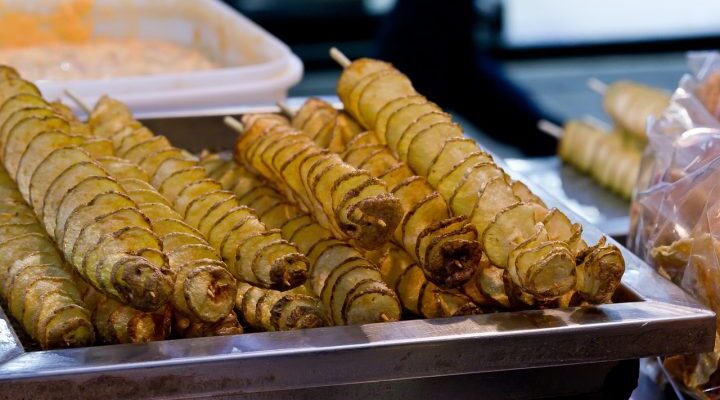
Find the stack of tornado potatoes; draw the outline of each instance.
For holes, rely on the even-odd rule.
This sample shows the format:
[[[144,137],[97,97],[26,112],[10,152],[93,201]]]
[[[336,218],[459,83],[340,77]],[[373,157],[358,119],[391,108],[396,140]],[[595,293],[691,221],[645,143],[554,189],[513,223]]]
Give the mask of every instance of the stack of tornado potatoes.
[[[126,106],[106,96],[98,101],[86,122],[81,122],[64,105],[43,100],[37,88],[8,67],[0,67],[0,191],[0,293],[4,309],[41,348],[74,347],[105,343],[129,343],[183,337],[238,334],[247,331],[271,331],[395,321],[404,318],[433,318],[510,310],[609,303],[625,268],[619,249],[603,241],[589,246],[581,239],[582,226],[571,223],[561,211],[549,209],[520,182],[510,179],[440,108],[415,92],[409,80],[387,63],[363,58],[346,66],[337,88],[347,112],[341,112],[318,99],[309,99],[291,119],[275,114],[246,115],[229,123],[240,132],[232,157],[206,152],[196,157],[136,121]]]

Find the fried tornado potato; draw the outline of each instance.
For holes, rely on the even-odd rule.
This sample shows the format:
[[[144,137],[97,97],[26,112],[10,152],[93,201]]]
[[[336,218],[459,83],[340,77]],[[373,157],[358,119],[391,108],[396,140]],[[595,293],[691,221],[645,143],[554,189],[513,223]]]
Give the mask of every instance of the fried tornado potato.
[[[344,147],[338,147],[344,161],[356,168],[369,171],[371,175],[382,180],[402,204],[405,214],[394,233],[393,240],[395,244],[402,247],[411,255],[429,280],[443,287],[458,287],[468,281],[475,272],[481,256],[480,245],[477,240],[477,232],[474,226],[470,224],[466,216],[452,217],[449,205],[428,183],[425,179],[415,175],[408,167],[394,157],[387,147],[379,143],[375,135],[369,131],[361,136],[358,130],[349,140],[343,139]],[[345,115],[321,100],[311,99],[302,106],[293,120],[293,124],[304,125],[306,129],[311,129],[310,124],[301,124],[300,117],[308,116],[311,121],[317,114],[306,110],[310,108],[321,110],[330,118],[339,118],[338,115]],[[311,130],[305,132],[312,137],[318,136]]]
[[[383,254],[378,263],[383,278],[390,286],[394,288],[404,308],[409,311],[424,318],[437,318],[477,314],[481,313],[480,309],[468,296],[457,290],[450,290],[441,288],[426,279],[424,274],[407,252],[394,245],[390,245],[389,249]]]
[[[648,117],[658,118],[669,104],[670,96],[662,91],[639,83],[628,81],[619,81],[608,85],[604,95],[603,104],[606,111],[616,125],[643,142],[647,141],[646,128]]]
[[[50,149],[35,145],[30,154],[26,154],[32,142],[48,131],[70,132],[70,124],[51,107],[24,107],[28,101],[43,105],[38,99],[17,99],[21,93],[40,94],[23,90],[29,86],[0,80],[0,90],[8,100],[1,111],[0,157],[10,176],[16,180],[25,199],[31,206],[50,236],[55,238],[56,218],[60,210],[70,210],[73,218],[66,222],[62,243],[58,242],[65,257],[82,277],[104,294],[142,310],[155,310],[166,302],[170,294],[171,279],[164,274],[164,265],[161,259],[153,256],[153,251],[160,252],[153,241],[132,243],[118,239],[116,235],[127,227],[148,225],[146,219],[133,204],[118,205],[108,201],[98,208],[87,205],[102,191],[112,191],[120,188],[92,158],[90,154],[75,145],[70,145],[62,139],[48,142]],[[65,198],[83,199],[85,202],[63,202]],[[97,185],[83,184],[89,180],[103,181]],[[88,255],[96,257],[97,262],[85,262]],[[23,169],[23,178],[18,180],[18,173]],[[76,190],[75,185],[83,185],[83,190]],[[147,249],[141,245],[151,245]]]
[[[209,322],[193,320],[182,314],[175,314],[174,319],[173,330],[181,336],[186,338],[216,336],[224,336],[242,334],[244,331],[235,312],[231,311],[222,319],[216,322]]]
[[[242,316],[246,324],[254,329],[262,331],[283,331],[314,328],[326,326],[330,324],[324,308],[317,297],[302,293],[304,287],[299,287],[287,292],[283,292],[255,287],[246,283],[239,283],[235,308]]]
[[[170,232],[177,231],[200,235],[206,238],[208,243],[219,255],[236,279],[264,288],[286,290],[302,284],[306,278],[308,266],[307,260],[292,243],[287,243],[276,241],[277,231],[268,230],[251,209],[242,205],[234,194],[224,191],[220,184],[210,178],[194,157],[171,146],[165,137],[157,136],[131,118],[126,108],[117,101],[105,97],[98,102],[90,117],[89,124],[95,133],[106,136],[112,140],[116,150],[116,155],[140,166],[148,177],[151,185],[165,197],[186,224],[181,221],[167,219],[155,225]],[[149,212],[162,207],[147,207]]]
[[[339,112],[331,105],[320,99],[314,98],[310,98],[303,105],[291,121],[293,128],[304,132],[310,135],[312,139],[322,147],[326,148],[335,153],[340,153],[344,151],[349,141],[362,132],[362,128],[351,118],[347,114]]]
[[[426,100],[410,89],[403,79],[395,78],[384,86],[398,84],[398,88],[380,88],[368,82],[363,89],[363,82],[373,81],[368,77],[393,67],[380,61],[363,59],[352,63],[345,68],[338,83],[338,93],[347,111],[367,128],[384,134],[384,141],[395,155],[402,160],[417,174],[424,177],[448,202],[454,214],[468,216],[480,235],[482,246],[492,264],[505,269],[514,268],[516,272],[511,274],[513,283],[539,300],[546,301],[560,297],[575,289],[576,261],[569,238],[550,239],[548,243],[536,243],[533,239],[539,236],[537,223],[541,224],[549,212],[543,204],[535,202],[523,186],[515,184],[476,143],[466,140],[461,129],[442,113],[439,107]],[[524,244],[524,254],[518,255],[514,267],[509,264],[511,252]],[[603,263],[604,267],[616,271],[624,269],[624,265]],[[618,249],[608,248],[620,258]],[[606,277],[616,277],[615,272]]]
[[[25,202],[13,182],[4,169],[0,168],[0,214],[2,221],[0,228],[0,295],[7,306],[6,311],[16,319],[27,333],[44,349],[88,346],[94,343],[94,330],[91,320],[91,311],[83,301],[79,289],[69,272],[65,269],[64,262],[51,240],[46,236],[42,227],[35,218],[31,209]]]
[[[365,258],[361,251],[348,243],[335,238],[331,232],[315,222],[310,214],[303,212],[289,202],[279,193],[241,166],[232,161],[228,161],[220,168],[226,168],[221,181],[229,182],[227,188],[233,190],[244,204],[256,209],[262,221],[269,227],[277,229],[280,234],[279,241],[294,241],[307,256],[311,266],[307,285],[314,294],[320,298],[334,325],[348,325],[400,320],[401,305],[394,291],[384,282],[377,266]]]
[[[365,171],[359,170],[343,162],[339,156],[320,147],[307,136],[274,118],[252,118],[237,140],[235,147],[235,158],[248,168],[267,179],[283,191],[288,198],[299,203],[303,209],[311,213],[320,224],[334,233],[337,238],[352,240],[364,249],[374,249],[380,247],[390,239],[402,216],[402,207],[399,200],[387,191],[386,185]]]
[[[102,295],[91,287],[86,285],[86,293],[82,296],[93,311],[93,320],[100,342],[109,344],[116,343],[143,343],[167,339],[171,332],[171,324],[172,310],[169,303],[154,311],[146,312],[138,310]]]
[[[236,281],[219,256],[200,233],[187,226],[184,232],[162,232],[157,227],[159,220],[167,223],[170,219],[180,225],[186,224],[177,212],[169,206],[169,202],[153,187],[145,182],[149,179],[138,166],[125,160],[111,157],[97,159],[118,182],[128,195],[148,217],[150,224],[162,243],[163,252],[167,255],[169,267],[175,276],[173,293],[171,301],[176,310],[199,321],[215,323],[227,317],[234,305],[236,293]],[[144,229],[138,229],[136,235],[142,235],[146,233]]]
[[[618,193],[626,198],[631,198],[640,169],[642,154],[640,150],[632,144],[628,144],[619,133],[606,133],[580,121],[570,121],[563,127],[563,133],[558,150],[558,155],[566,162],[572,165],[582,172],[589,174],[603,185]]]

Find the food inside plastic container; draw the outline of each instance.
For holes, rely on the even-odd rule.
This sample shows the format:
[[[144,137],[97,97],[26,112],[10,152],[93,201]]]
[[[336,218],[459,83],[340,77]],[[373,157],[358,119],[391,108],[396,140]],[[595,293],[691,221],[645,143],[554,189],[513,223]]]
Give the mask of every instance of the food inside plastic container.
[[[5,12],[0,18],[0,63],[12,64],[28,79],[36,81],[43,80],[57,80],[98,79],[207,70],[219,67],[208,55],[195,48],[180,45],[169,40],[131,37],[93,37],[94,20],[90,14],[94,0],[70,0],[59,4],[57,8],[48,14],[18,11]]]
[[[69,90],[91,105],[104,94],[111,93],[124,102],[135,112],[143,113],[164,112],[273,102],[285,97],[289,88],[299,81],[302,75],[302,63],[287,46],[220,0],[191,1],[181,0],[39,0],[35,1],[3,0],[0,4],[0,61],[17,68],[23,76],[32,80],[47,98],[62,98],[64,90]]]
[[[634,200],[631,212],[631,229],[628,246],[665,276],[692,294],[701,302],[716,312],[720,312],[720,183],[720,125],[713,115],[713,102],[717,102],[717,77],[720,70],[717,52],[701,56],[690,55],[690,65],[697,75],[684,77],[662,116],[649,127],[648,134],[649,143],[640,175],[640,186]],[[720,346],[720,336],[716,336],[715,350],[709,353],[668,357],[665,362],[666,369],[686,387],[702,398],[718,398]]]

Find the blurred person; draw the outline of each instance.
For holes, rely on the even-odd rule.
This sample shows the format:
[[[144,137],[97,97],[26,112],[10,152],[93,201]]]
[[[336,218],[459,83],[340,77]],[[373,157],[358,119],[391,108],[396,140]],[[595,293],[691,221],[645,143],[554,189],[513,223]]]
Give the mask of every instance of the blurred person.
[[[431,100],[456,112],[474,124],[486,134],[500,141],[513,145],[529,156],[535,156],[555,154],[557,143],[556,139],[539,131],[535,125],[541,119],[556,121],[553,117],[546,115],[530,100],[526,94],[506,77],[497,62],[484,50],[475,45],[473,35],[477,17],[472,0],[435,1],[431,0],[397,0],[396,5],[382,23],[378,38],[378,58],[391,62],[410,77],[416,89]]]

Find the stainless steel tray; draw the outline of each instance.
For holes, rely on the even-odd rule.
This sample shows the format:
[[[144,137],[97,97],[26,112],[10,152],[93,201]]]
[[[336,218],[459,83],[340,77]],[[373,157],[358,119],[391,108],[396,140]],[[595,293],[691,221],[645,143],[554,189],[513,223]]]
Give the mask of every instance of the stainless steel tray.
[[[601,387],[607,372],[621,360],[661,355],[712,350],[716,315],[700,307],[693,299],[623,248],[627,270],[614,304],[591,307],[502,313],[429,320],[415,320],[357,326],[330,327],[303,331],[247,334],[235,336],[176,340],[133,345],[118,345],[51,351],[24,351],[5,316],[0,312],[0,398],[183,398],[224,395],[245,398],[344,398],[427,396],[437,392],[454,398],[467,397],[501,398],[536,395],[578,394]],[[204,147],[230,147],[235,135],[222,126],[220,115],[274,110],[273,107],[198,111],[193,117],[152,118],[145,121],[152,129],[169,137],[176,145],[197,151]],[[585,223],[586,240],[595,241],[603,234],[555,199],[540,185],[527,181],[530,187],[551,205],[565,210],[572,219]]]

